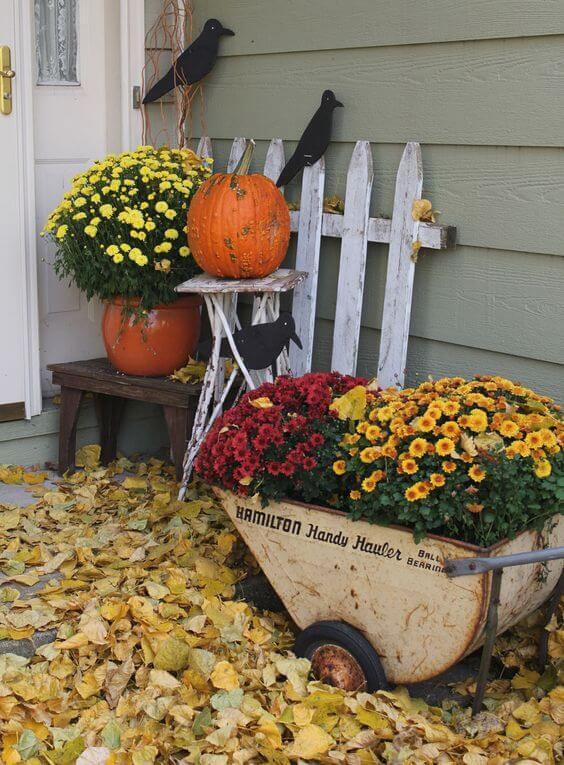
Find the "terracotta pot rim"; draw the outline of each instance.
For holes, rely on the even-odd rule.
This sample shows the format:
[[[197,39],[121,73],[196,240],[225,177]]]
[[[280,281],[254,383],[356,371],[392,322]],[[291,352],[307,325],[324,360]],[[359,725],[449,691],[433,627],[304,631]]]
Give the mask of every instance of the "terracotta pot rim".
[[[150,310],[162,310],[175,309],[183,307],[192,307],[201,305],[203,301],[201,295],[189,293],[178,296],[173,302],[165,304],[158,304]],[[137,307],[142,299],[138,297],[125,297],[117,295],[105,302],[108,304]]]

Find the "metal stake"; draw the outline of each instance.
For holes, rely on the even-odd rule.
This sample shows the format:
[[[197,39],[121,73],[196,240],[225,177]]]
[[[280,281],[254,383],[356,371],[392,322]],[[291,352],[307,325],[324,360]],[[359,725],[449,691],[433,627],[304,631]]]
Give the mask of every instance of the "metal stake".
[[[547,603],[545,627],[548,625],[558,606],[560,599],[564,593],[564,570]],[[544,627],[539,642],[538,658],[539,668],[542,673],[547,662],[549,633]]]
[[[498,616],[498,608],[500,600],[500,595],[503,567],[493,571],[491,592],[486,624],[486,639],[482,651],[479,672],[477,682],[475,695],[472,706],[472,715],[477,714],[481,709],[488,680],[494,643],[497,634]]]

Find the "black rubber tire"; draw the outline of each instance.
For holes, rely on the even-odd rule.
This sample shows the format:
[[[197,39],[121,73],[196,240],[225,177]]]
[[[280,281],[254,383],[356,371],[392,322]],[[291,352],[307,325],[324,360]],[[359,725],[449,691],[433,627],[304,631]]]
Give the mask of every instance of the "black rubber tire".
[[[324,645],[336,645],[348,651],[354,658],[362,670],[366,680],[366,692],[372,692],[389,688],[383,667],[377,653],[368,640],[356,629],[346,623],[331,620],[317,622],[309,626],[300,633],[296,640],[294,650],[297,656],[311,659],[316,649]]]
[[[262,610],[270,611],[280,613],[284,611],[284,606],[274,589],[264,574],[260,574],[249,576],[235,584],[234,600],[243,600]]]

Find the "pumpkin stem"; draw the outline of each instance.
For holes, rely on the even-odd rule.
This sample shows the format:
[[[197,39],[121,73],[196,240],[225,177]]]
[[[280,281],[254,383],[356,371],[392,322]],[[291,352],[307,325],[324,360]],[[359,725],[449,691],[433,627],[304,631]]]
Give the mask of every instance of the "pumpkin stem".
[[[255,141],[251,138],[247,143],[247,144],[239,162],[236,167],[233,174],[236,175],[245,175],[248,173],[251,161],[255,146]]]

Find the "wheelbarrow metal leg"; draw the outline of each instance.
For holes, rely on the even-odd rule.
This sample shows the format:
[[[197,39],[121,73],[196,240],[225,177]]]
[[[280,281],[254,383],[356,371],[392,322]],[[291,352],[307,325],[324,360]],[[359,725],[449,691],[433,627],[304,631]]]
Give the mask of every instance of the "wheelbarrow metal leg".
[[[546,627],[552,618],[558,606],[560,599],[564,594],[564,571],[563,571],[547,603],[546,618],[544,627]],[[540,672],[543,671],[547,662],[548,648],[549,632],[544,628],[543,629],[539,643],[538,660]]]
[[[472,715],[477,714],[481,709],[487,684],[493,649],[494,642],[497,634],[498,618],[498,608],[500,600],[500,594],[503,569],[494,570],[492,577],[492,586],[486,624],[486,639],[482,651],[475,695],[472,706]]]

